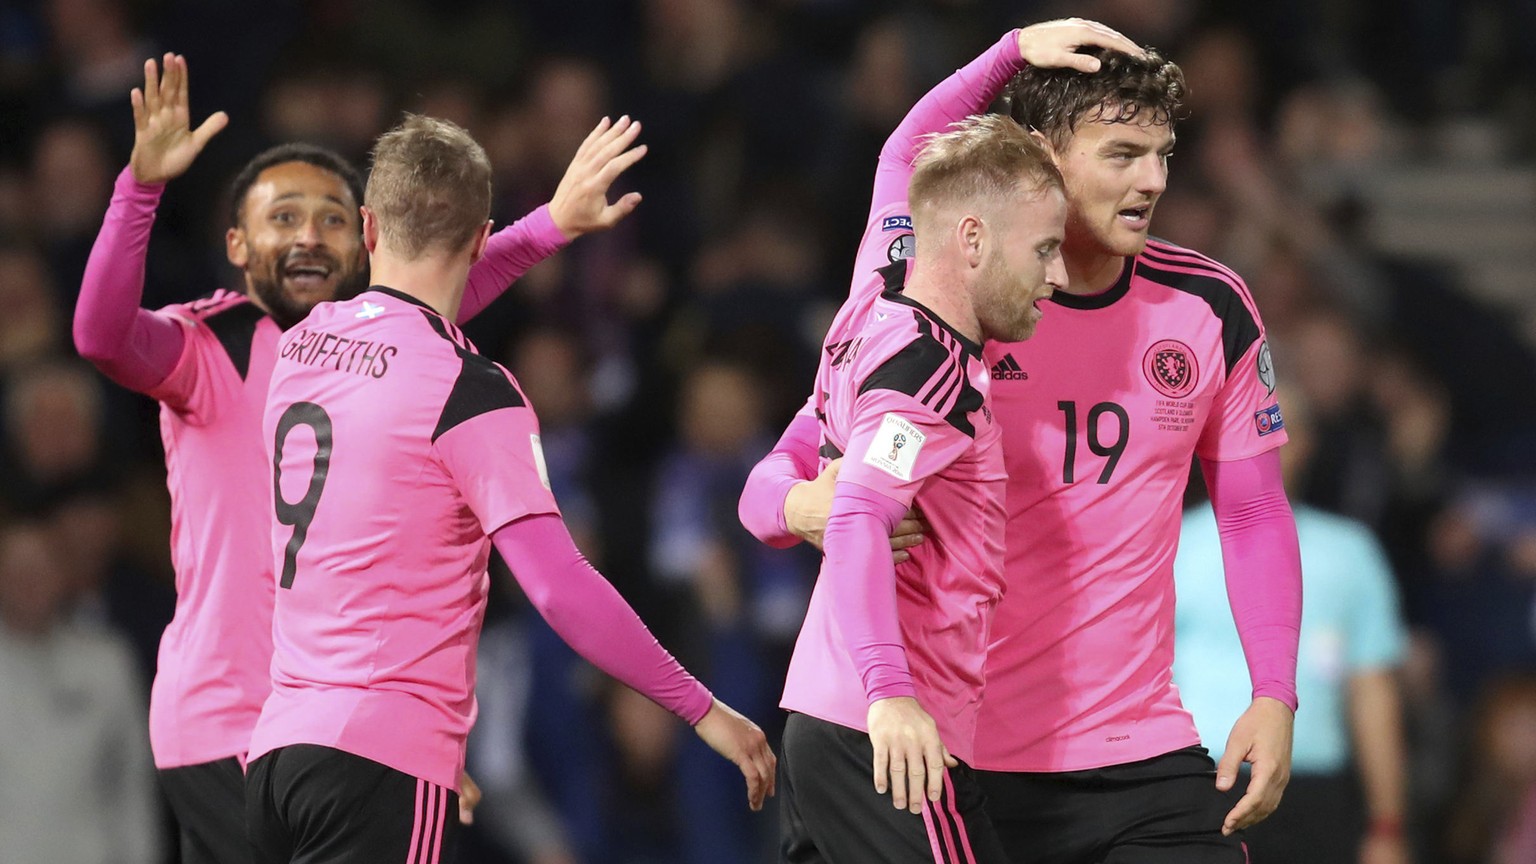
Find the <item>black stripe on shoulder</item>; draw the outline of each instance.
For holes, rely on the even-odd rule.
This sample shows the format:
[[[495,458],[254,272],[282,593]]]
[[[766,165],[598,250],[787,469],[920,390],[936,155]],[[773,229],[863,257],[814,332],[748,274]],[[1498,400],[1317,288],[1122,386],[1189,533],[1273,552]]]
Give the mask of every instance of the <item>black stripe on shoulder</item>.
[[[882,389],[903,393],[916,398],[936,412],[952,397],[958,384],[959,392],[951,409],[944,417],[945,421],[968,436],[975,437],[975,428],[968,418],[969,413],[981,409],[983,396],[969,381],[961,364],[950,350],[931,334],[919,336],[879,366],[860,386],[859,393]],[[919,391],[942,370],[946,372],[923,397],[919,397]],[[934,392],[942,389],[942,395]]]
[[[882,389],[917,397],[920,389],[932,379],[945,365],[954,363],[954,356],[932,336],[919,336],[895,354],[888,358],[863,381],[858,390],[859,394]]]
[[[843,452],[830,442],[824,442],[820,445],[818,453],[820,457],[833,460],[843,457]]]
[[[962,374],[963,385],[961,391],[949,413],[945,417],[946,422],[969,437],[974,438],[976,433],[974,426],[969,419],[969,414],[981,409],[984,401],[981,392],[972,385],[967,377]]]
[[[207,316],[201,320],[215,336],[226,351],[242,380],[248,375],[255,328],[266,315],[259,307],[249,302],[243,302]]]
[[[884,290],[892,292],[899,292],[903,290],[907,271],[907,259],[902,259],[884,266],[877,268],[876,272],[880,274],[883,280]]]
[[[1215,275],[1175,272],[1143,256],[1136,271],[1139,276],[1172,289],[1199,297],[1205,301],[1222,324],[1223,353],[1228,375],[1248,350],[1261,337],[1258,323],[1236,286],[1225,278]]]
[[[521,395],[508,377],[494,361],[466,351],[460,351],[463,362],[460,373],[444,405],[438,423],[431,436],[433,442],[452,428],[473,418],[499,409],[521,407],[526,404]]]

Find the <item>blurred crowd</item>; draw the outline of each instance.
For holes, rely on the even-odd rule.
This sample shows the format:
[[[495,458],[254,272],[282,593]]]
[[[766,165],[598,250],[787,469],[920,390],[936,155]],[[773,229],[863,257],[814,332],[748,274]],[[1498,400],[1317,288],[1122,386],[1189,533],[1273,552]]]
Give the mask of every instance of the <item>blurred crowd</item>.
[[[193,121],[225,109],[232,124],[164,197],[150,249],[146,303],[154,307],[237,285],[223,255],[228,179],[263,146],[296,139],[328,145],[365,165],[369,144],[405,110],[454,119],[484,143],[496,170],[494,219],[504,225],[547,200],[584,135],[603,114],[639,117],[651,154],[622,181],[645,201],[619,229],[583,240],[532,271],[466,331],[519,377],[540,416],[552,485],[579,544],[682,660],[721,696],[775,733],[779,685],[819,561],[813,550],[769,551],[736,524],[735,502],[747,473],[806,394],[824,327],[845,291],[880,145],[918,95],[1013,26],[1070,14],[1101,19],[1182,64],[1192,96],[1153,233],[1217,257],[1245,276],[1264,315],[1280,377],[1306,401],[1315,441],[1292,495],[1368,526],[1386,550],[1409,638],[1400,666],[1414,860],[1508,864],[1510,844],[1536,837],[1536,458],[1536,352],[1506,317],[1480,304],[1448,262],[1374,248],[1362,179],[1387,166],[1455,158],[1436,145],[1445,123],[1476,115],[1500,131],[1497,157],[1517,164],[1536,159],[1536,2],[1087,0],[1069,3],[992,0],[471,0],[446,7],[415,0],[284,0],[232,5],[179,0],[10,0],[0,7],[0,582],[0,848],[25,850],[28,833],[100,825],[127,861],[169,861],[144,740],[145,705],[158,637],[172,610],[167,501],[154,403],[111,386],[71,352],[68,325],[87,255],[133,140],[128,91],[142,82],[142,61],[172,49],[190,61]],[[775,817],[746,813],[737,776],[664,712],[581,662],[498,578],[481,656],[481,709],[469,767],[487,793],[464,862],[696,864],[773,860]]]

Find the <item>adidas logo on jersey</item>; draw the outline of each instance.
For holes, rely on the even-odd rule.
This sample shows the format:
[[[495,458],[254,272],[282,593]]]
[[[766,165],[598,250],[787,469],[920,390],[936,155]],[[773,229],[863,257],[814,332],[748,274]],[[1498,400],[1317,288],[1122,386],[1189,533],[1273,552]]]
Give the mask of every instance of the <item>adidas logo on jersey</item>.
[[[990,373],[993,380],[1016,381],[1028,380],[1029,374],[1021,368],[1011,354],[1007,354],[991,368]]]

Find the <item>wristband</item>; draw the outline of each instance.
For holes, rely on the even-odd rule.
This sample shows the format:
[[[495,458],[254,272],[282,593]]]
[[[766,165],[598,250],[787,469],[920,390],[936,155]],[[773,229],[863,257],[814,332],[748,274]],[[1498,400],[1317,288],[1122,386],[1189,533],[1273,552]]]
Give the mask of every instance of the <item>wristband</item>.
[[[1403,822],[1400,816],[1382,816],[1371,819],[1367,829],[1368,836],[1375,837],[1400,837],[1403,832]]]

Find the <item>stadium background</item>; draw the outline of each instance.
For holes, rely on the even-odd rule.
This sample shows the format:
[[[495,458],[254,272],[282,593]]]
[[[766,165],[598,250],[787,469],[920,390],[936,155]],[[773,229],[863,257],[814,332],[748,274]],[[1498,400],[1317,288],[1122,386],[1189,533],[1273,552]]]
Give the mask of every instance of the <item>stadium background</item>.
[[[805,393],[819,338],[845,289],[878,147],[916,97],[1011,26],[1071,13],[1100,19],[1165,50],[1185,68],[1192,96],[1153,233],[1214,255],[1246,277],[1266,319],[1280,377],[1311,404],[1321,446],[1298,497],[1370,524],[1390,552],[1414,641],[1402,678],[1410,739],[1411,833],[1421,861],[1489,861],[1489,838],[1535,816],[1536,704],[1536,31],[1536,2],[1085,0],[1075,3],[837,0],[483,0],[439,8],[410,0],[281,0],[233,5],[177,0],[9,0],[0,10],[0,388],[3,453],[0,607],[52,580],[61,619],[120,634],[146,698],[157,638],[172,609],[166,496],[154,404],[112,386],[72,354],[67,329],[85,260],[133,135],[127,97],[146,58],[171,49],[189,57],[194,121],[222,108],[232,124],[165,196],[151,245],[146,303],[155,306],[238,285],[223,258],[224,184],[262,146],[295,139],[325,143],[363,163],[370,141],[405,109],[455,119],[483,141],[496,168],[495,220],[505,225],[548,198],[576,145],[602,114],[640,117],[651,153],[622,183],[646,201],[617,231],[584,240],[532,271],[467,330],[484,351],[509,363],[539,411],[556,492],[581,544],[671,647],[726,699],[771,727],[778,685],[817,559],[755,546],[733,516],[741,481]],[[488,796],[464,862],[707,862],[771,860],[773,816],[747,817],[733,770],[709,757],[678,722],[577,662],[501,579],[488,620],[480,726],[471,765]],[[44,730],[0,728],[0,766],[34,765],[27,757],[56,742],[77,761],[45,770],[100,776],[103,795],[60,803],[60,823],[0,827],[0,831],[66,831],[70,821],[108,818],[114,795],[137,795],[146,767],[77,741],[64,723]],[[56,786],[1,766],[0,784],[10,791]],[[16,525],[45,528],[45,549],[17,541]]]

